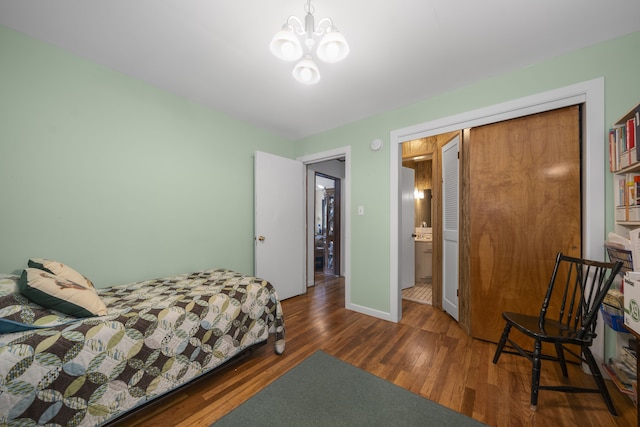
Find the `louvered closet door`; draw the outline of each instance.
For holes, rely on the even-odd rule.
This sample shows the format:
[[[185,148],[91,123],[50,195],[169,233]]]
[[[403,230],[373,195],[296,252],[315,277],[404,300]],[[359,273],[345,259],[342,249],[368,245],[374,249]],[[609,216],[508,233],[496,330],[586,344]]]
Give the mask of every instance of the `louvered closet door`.
[[[443,222],[443,247],[442,252],[443,256],[442,275],[442,308],[455,319],[459,319],[458,299],[459,279],[458,275],[459,261],[459,146],[460,137],[456,136],[442,148],[442,196],[443,210],[442,214]]]
[[[504,325],[501,315],[502,311],[514,311],[537,315],[544,296],[557,251],[573,256],[581,256],[581,211],[579,107],[574,106],[471,129],[469,151],[470,248],[471,330],[474,337],[494,342],[498,341]]]

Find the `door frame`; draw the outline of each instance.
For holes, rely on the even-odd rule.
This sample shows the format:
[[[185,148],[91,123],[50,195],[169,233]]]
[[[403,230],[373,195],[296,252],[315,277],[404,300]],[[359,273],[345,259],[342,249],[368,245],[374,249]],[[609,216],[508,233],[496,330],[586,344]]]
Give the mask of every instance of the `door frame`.
[[[390,131],[390,201],[390,307],[389,320],[399,322],[402,316],[402,303],[399,276],[399,233],[401,144],[411,140],[506,120],[577,104],[585,104],[583,159],[582,181],[583,243],[582,253],[585,258],[603,259],[604,253],[603,243],[605,231],[605,166],[603,160],[605,153],[605,110],[604,79],[603,77],[493,105],[396,130]]]
[[[343,223],[341,224],[343,228],[342,251],[344,255],[344,262],[342,269],[344,275],[345,297],[345,308],[358,311],[358,307],[354,307],[351,302],[350,292],[351,284],[351,222],[351,150],[350,146],[342,147],[302,156],[295,159],[301,162],[306,166],[312,164],[340,158],[344,158],[344,169],[345,175],[342,183],[344,191],[342,198],[344,202],[341,207],[343,208],[345,213]],[[307,241],[306,248],[307,252],[306,263],[308,265],[309,256],[313,257],[313,248],[311,248],[311,253],[309,253],[309,241]],[[307,240],[309,240],[309,233],[313,234],[313,227],[307,224]],[[308,195],[305,195],[305,203],[308,203]],[[311,238],[311,245],[313,245],[313,235]]]

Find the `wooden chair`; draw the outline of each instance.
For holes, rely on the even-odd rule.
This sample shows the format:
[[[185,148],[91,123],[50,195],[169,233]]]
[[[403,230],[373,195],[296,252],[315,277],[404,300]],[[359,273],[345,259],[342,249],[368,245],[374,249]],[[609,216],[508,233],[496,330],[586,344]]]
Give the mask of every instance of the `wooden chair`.
[[[590,349],[594,338],[599,308],[606,294],[622,266],[621,262],[610,263],[574,258],[558,253],[547,291],[538,316],[503,311],[502,316],[506,323],[492,362],[496,364],[502,352],[517,354],[527,358],[532,364],[531,395],[531,409],[536,410],[539,390],[551,390],[578,393],[600,393],[613,416],[617,414],[603,377]],[[541,359],[559,362],[563,375],[568,378],[565,351],[588,365],[597,386],[595,389],[569,386],[540,386]],[[512,327],[533,340],[533,351],[524,349],[509,337]],[[554,344],[556,356],[542,354],[542,342]],[[516,352],[505,350],[506,342]],[[581,354],[577,354],[578,347]],[[575,346],[569,349],[568,345]]]

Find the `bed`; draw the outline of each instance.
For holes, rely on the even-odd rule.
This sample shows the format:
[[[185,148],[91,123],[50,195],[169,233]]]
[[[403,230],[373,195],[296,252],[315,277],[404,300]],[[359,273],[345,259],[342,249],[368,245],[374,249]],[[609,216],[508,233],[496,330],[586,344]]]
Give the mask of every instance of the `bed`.
[[[103,315],[70,315],[44,306],[25,296],[31,294],[21,286],[28,268],[21,277],[4,275],[0,279],[0,351],[0,425],[32,425],[37,424],[87,426],[103,425],[221,366],[251,347],[266,343],[272,334],[276,353],[281,355],[284,350],[284,319],[276,291],[269,282],[225,269],[215,269],[94,290],[106,308]],[[69,286],[58,280],[56,287],[68,290]]]

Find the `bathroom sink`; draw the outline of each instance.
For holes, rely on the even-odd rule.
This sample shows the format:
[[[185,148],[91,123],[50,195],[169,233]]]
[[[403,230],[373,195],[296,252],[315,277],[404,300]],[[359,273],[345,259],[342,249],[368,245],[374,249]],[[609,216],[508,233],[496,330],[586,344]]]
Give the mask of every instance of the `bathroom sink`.
[[[432,228],[430,227],[416,227],[415,230],[415,241],[419,241],[428,242],[432,241]]]

